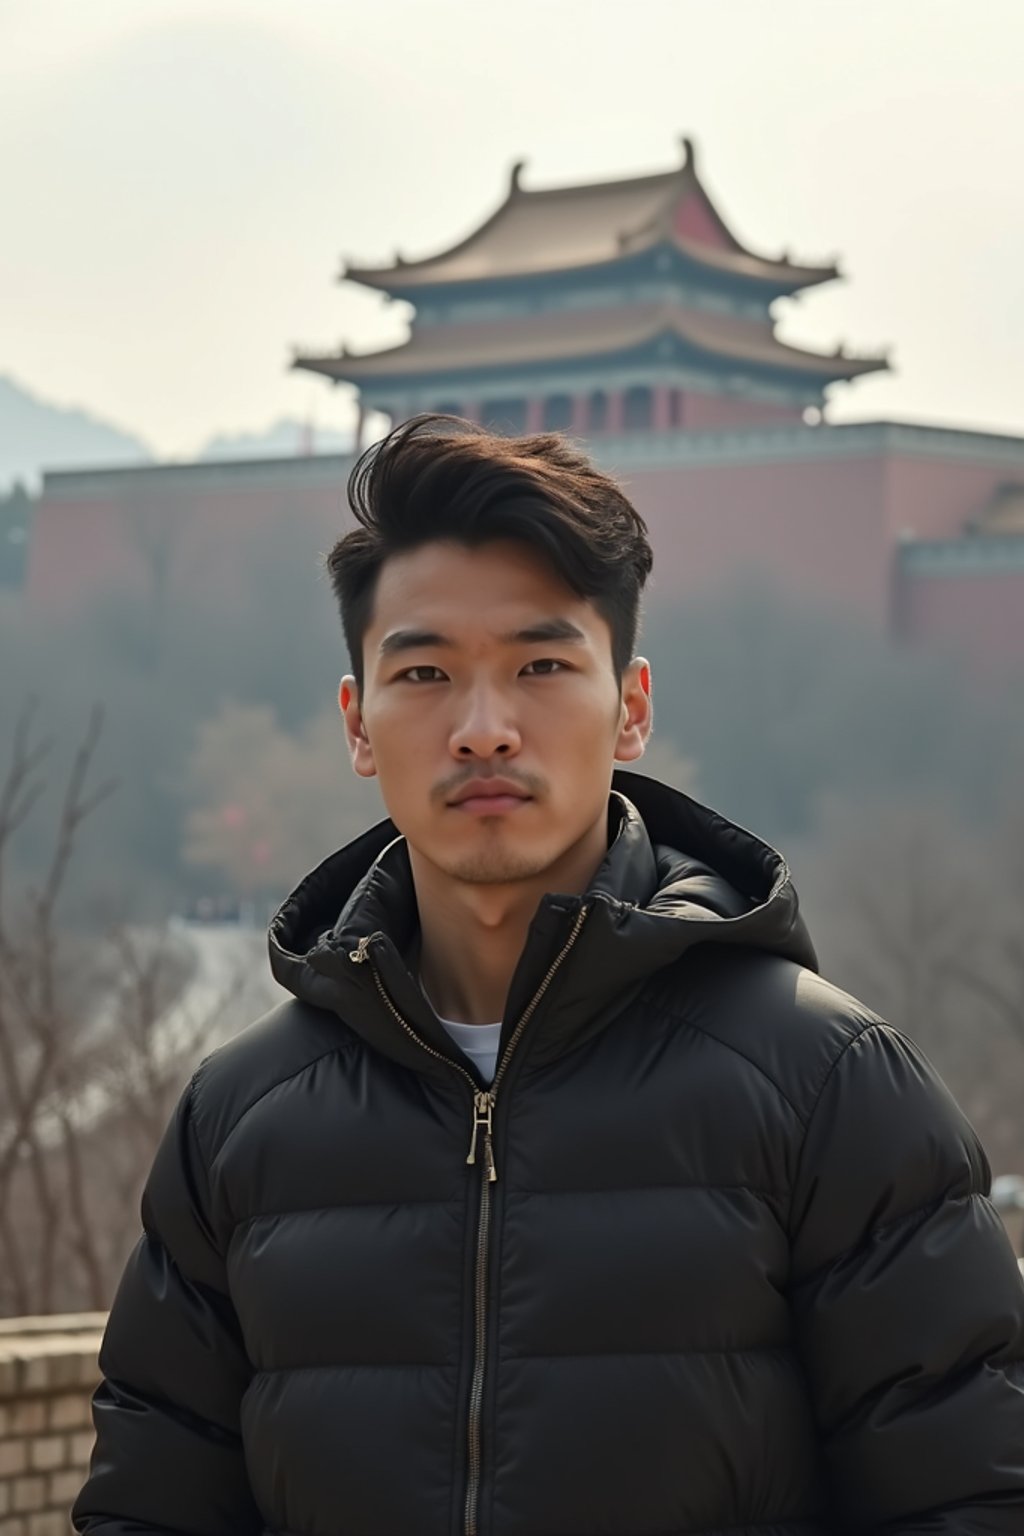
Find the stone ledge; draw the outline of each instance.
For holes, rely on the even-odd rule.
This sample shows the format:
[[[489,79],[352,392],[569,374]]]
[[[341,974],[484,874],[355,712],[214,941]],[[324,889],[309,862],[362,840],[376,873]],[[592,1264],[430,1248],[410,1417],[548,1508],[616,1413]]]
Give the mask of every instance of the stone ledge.
[[[104,1314],[73,1314],[46,1318],[27,1317],[0,1321],[0,1401],[41,1397],[96,1388],[100,1380],[98,1354],[106,1319]],[[55,1428],[78,1427],[82,1420],[71,1415],[70,1399],[56,1419],[56,1406],[48,1413],[48,1423]]]
[[[0,1318],[0,1349],[6,1339],[26,1335],[61,1335],[102,1332],[106,1325],[108,1314],[104,1312],[83,1312],[85,1313],[32,1315],[12,1318]]]

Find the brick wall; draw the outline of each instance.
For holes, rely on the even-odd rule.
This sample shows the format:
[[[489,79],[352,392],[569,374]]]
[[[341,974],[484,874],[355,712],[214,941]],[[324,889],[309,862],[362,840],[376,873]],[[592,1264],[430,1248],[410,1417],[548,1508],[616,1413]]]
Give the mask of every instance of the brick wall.
[[[79,1314],[68,1316],[26,1317],[0,1321],[0,1536],[66,1536],[70,1530],[69,1509],[86,1475],[93,1442],[90,1407],[91,1396],[100,1379],[97,1358],[106,1314]]]

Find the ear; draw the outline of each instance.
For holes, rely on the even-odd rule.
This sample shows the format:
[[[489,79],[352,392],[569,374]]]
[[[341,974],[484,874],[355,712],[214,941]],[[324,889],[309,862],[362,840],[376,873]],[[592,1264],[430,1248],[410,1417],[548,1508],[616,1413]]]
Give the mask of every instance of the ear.
[[[636,657],[629,665],[623,675],[620,711],[620,726],[615,746],[614,760],[624,762],[637,761],[643,754],[653,725],[652,679],[650,663],[646,658]]]
[[[377,770],[362,714],[357,684],[353,675],[344,675],[339,686],[339,705],[344,722],[351,763],[356,774],[367,778],[376,776]]]

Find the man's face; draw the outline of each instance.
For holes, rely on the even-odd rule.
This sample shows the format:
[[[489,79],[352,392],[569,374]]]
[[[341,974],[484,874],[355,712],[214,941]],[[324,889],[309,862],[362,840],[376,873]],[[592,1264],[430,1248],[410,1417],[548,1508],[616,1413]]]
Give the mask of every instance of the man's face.
[[[546,561],[523,543],[499,539],[476,548],[435,541],[387,559],[378,577],[374,613],[364,639],[364,692],[359,700],[353,676],[343,679],[339,696],[356,773],[377,778],[388,814],[419,855],[453,878],[482,885],[529,880],[554,865],[604,820],[614,760],[631,761],[641,756],[650,729],[649,666],[639,657],[627,668],[621,693],[612,670],[610,627],[590,602],[577,596]],[[452,804],[471,779],[506,778],[526,797],[482,807],[477,803]],[[523,631],[554,623],[567,631],[564,638],[514,638]]]

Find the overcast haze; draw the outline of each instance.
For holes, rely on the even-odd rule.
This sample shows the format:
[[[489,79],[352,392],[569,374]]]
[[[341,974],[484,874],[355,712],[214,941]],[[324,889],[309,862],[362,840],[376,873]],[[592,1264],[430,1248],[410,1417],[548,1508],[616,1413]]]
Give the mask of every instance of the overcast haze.
[[[890,349],[896,372],[834,391],[832,419],[902,417],[1024,433],[1024,207],[1019,166],[1024,162],[1024,4],[1019,0],[861,0],[856,6],[833,0],[521,0],[515,4],[460,0],[280,0],[85,0],[0,0],[0,177],[4,213],[0,252],[0,370],[56,403],[89,407],[168,455],[189,456],[214,432],[254,431],[284,415],[311,415],[325,428],[348,423],[349,399],[322,381],[287,371],[291,346],[372,348],[403,336],[402,307],[335,281],[342,258],[366,263],[427,254],[462,237],[503,199],[511,162],[524,157],[526,188],[663,170],[678,162],[680,133],[697,139],[704,181],[737,234],[756,249],[813,261],[837,254],[848,279],[779,309],[784,337],[819,348]]]

